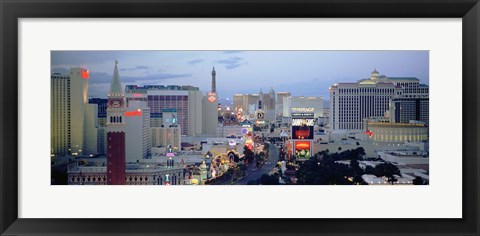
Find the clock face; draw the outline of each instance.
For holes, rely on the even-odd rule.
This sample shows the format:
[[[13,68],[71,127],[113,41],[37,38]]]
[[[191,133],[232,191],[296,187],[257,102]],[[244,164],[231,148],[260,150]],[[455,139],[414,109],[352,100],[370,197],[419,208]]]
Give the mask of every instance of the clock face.
[[[264,113],[257,113],[257,119],[263,119],[264,117]]]
[[[112,106],[110,107],[115,107],[116,108],[121,107],[122,103],[121,105],[121,101],[117,100],[112,100],[114,101],[111,101],[110,105]]]

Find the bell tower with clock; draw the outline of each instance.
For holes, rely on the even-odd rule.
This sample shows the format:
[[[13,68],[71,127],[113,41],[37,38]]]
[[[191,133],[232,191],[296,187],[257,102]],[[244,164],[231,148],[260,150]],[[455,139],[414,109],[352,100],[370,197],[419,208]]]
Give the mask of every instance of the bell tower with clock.
[[[107,116],[107,124],[106,122],[107,130],[107,185],[125,185],[126,180],[125,137],[125,128],[126,124],[124,115],[126,110],[125,107],[125,96],[121,86],[118,70],[118,61],[115,62],[113,77],[108,95]]]

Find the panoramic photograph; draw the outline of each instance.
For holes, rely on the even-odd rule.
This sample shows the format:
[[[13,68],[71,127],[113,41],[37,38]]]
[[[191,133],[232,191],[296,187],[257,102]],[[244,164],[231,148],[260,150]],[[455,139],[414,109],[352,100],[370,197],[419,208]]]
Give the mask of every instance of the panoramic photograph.
[[[51,51],[50,109],[51,185],[381,185],[396,186],[429,184],[429,51],[410,50],[390,51],[165,51],[154,50],[143,51]]]

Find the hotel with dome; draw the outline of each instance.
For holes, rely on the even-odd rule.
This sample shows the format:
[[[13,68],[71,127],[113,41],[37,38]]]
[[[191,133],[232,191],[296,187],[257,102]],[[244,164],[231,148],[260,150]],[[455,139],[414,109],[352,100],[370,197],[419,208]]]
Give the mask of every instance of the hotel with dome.
[[[420,84],[419,79],[414,77],[389,77],[382,75],[375,69],[371,74],[370,78],[360,80],[355,83],[337,83],[329,88],[330,98],[330,128],[332,131],[337,130],[366,130],[366,121],[373,119],[388,119],[389,123],[422,123],[428,126],[429,114],[429,89],[428,85]]]

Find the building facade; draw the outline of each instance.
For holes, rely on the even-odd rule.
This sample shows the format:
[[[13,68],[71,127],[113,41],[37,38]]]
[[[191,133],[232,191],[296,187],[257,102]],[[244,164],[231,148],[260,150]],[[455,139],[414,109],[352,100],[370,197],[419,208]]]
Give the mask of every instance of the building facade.
[[[83,156],[91,156],[95,155],[99,153],[98,146],[98,135],[99,125],[97,112],[98,112],[98,104],[86,104],[85,109],[84,139],[83,152],[82,150]]]
[[[89,100],[89,104],[96,104],[97,106],[97,118],[98,122],[97,135],[97,153],[103,155],[107,154],[106,153],[106,143],[107,145],[106,136],[106,112],[108,105],[108,99],[96,98],[90,98]]]
[[[151,129],[152,139],[151,137],[152,143],[152,147],[164,147],[171,146],[173,150],[179,151],[181,148],[181,130],[179,126],[175,125],[168,125],[170,126],[158,127],[152,127]]]
[[[283,103],[284,99],[291,96],[291,93],[289,92],[277,92],[276,97],[276,107],[275,105],[276,115],[278,117],[282,117],[283,115]]]
[[[146,101],[152,115],[152,126],[157,127],[162,116],[162,110],[167,109],[175,109],[177,114],[177,124],[181,129],[181,135],[191,136],[195,136],[203,134],[215,134],[218,123],[218,95],[216,91],[216,73],[214,67],[211,74],[212,90],[203,95],[199,88],[191,86],[170,85],[166,86],[160,85],[147,85],[140,87],[136,85],[127,85],[125,89],[127,104],[131,101]]]
[[[400,98],[395,98],[391,100],[389,113],[390,123],[408,123],[413,120],[425,122],[428,126],[429,122],[429,97],[402,97]]]
[[[150,109],[147,105],[145,101],[130,101],[125,113],[126,127],[126,162],[136,162],[145,159],[149,158],[151,149],[151,137],[152,139],[150,124]]]
[[[182,130],[182,135],[194,136],[202,133],[203,118],[202,113],[202,105],[203,97],[198,87],[188,86],[183,86],[171,85],[167,86],[159,85],[146,85],[142,87],[134,85],[127,85],[125,89],[127,102],[132,101],[146,101],[152,115],[159,117],[163,109],[175,109],[178,115],[178,124]]]
[[[216,91],[216,73],[213,67],[212,74],[212,87],[211,91],[206,94],[203,98],[202,110],[203,120],[203,124],[202,126],[203,130],[203,134],[214,136],[215,135],[218,124],[219,109],[218,104],[218,95]]]
[[[260,99],[260,95],[258,94],[235,94],[233,98],[234,102],[234,111],[239,111],[241,108],[244,112],[251,113],[255,112],[253,111],[257,109],[258,109],[258,104]],[[253,107],[253,109],[249,108]]]
[[[314,113],[314,118],[323,117],[323,97],[311,97],[295,96],[291,96],[283,99],[283,117],[288,118],[286,117],[291,117],[291,113],[306,112],[310,113]]]
[[[330,129],[335,130],[364,130],[364,119],[370,118],[389,117],[393,117],[392,122],[399,122],[404,123],[411,118],[428,120],[428,85],[419,84],[419,79],[411,77],[388,77],[375,70],[371,74],[371,78],[359,80],[357,83],[341,83],[335,84],[329,89],[330,95]],[[415,99],[422,98],[413,109],[410,99]],[[405,113],[415,113],[414,115]],[[404,107],[409,109],[402,109]]]
[[[244,104],[244,94],[234,94],[233,99],[233,108],[232,110],[237,112],[241,110],[241,111],[245,111],[246,110],[246,106]]]
[[[180,167],[174,167],[158,166],[154,164],[147,165],[143,164],[131,164],[127,166],[124,182],[127,185],[183,185],[185,180],[184,168]],[[68,185],[105,185],[109,184],[107,180],[107,167],[85,166],[71,168],[68,172]]]
[[[277,95],[280,94],[281,98],[287,94],[289,95],[291,93],[283,92],[277,93],[271,88],[268,93],[264,93],[261,89],[258,94],[235,94],[233,97],[233,111],[236,112],[243,111],[251,120],[258,109],[262,109],[265,114],[265,119],[271,122],[275,121],[279,107],[277,103]]]
[[[429,130],[427,125],[423,123],[414,122],[410,123],[396,123],[373,121],[368,121],[365,126],[366,130],[369,135],[371,140],[375,143],[394,143],[417,142],[424,142],[429,140]]]
[[[51,79],[51,154],[59,156],[68,155],[85,155],[84,151],[85,129],[86,108],[88,103],[88,87],[89,71],[84,68],[71,68],[69,75],[64,75],[57,73],[52,74]]]

